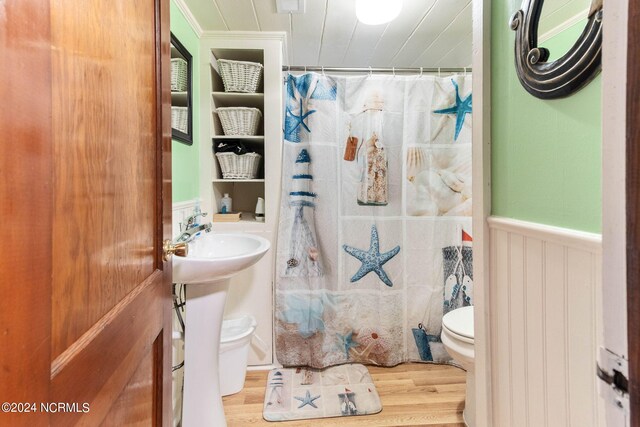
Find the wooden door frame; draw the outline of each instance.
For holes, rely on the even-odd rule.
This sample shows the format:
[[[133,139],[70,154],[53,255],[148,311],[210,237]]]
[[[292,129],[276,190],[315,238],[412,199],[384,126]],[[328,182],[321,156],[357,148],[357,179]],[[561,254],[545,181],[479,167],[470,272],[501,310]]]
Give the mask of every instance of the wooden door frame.
[[[640,426],[640,289],[640,99],[640,3],[636,1],[629,1],[628,8],[627,54],[626,145],[626,178],[627,246],[626,250],[627,262],[627,329],[629,368],[630,426],[635,427]]]

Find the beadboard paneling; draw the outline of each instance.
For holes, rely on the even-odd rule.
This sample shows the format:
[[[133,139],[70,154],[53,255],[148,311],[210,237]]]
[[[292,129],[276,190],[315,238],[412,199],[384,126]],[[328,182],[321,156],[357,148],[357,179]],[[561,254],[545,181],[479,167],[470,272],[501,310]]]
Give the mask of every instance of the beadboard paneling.
[[[196,205],[199,199],[194,199],[192,200],[188,200],[186,201],[173,203],[172,208],[172,236],[177,237],[181,232],[180,228],[182,223],[184,224],[186,218],[193,214]],[[208,217],[204,219],[210,222],[211,218]]]
[[[282,31],[287,33],[287,65],[313,65],[355,67],[396,67],[413,66],[433,67],[445,55],[448,59],[442,67],[460,67],[469,66],[471,62],[471,41],[468,36],[471,30],[470,0],[404,0],[400,15],[390,23],[372,26],[360,23],[355,17],[355,2],[351,0],[307,0],[305,13],[277,14],[275,0],[174,0],[192,25],[199,36],[212,31]],[[552,3],[577,0],[546,0]]]
[[[603,411],[597,394],[595,368],[598,343],[601,270],[601,239],[598,235],[502,218],[490,218],[491,276],[490,292],[491,304],[493,410],[495,427],[521,426],[526,427],[587,427],[603,425]]]

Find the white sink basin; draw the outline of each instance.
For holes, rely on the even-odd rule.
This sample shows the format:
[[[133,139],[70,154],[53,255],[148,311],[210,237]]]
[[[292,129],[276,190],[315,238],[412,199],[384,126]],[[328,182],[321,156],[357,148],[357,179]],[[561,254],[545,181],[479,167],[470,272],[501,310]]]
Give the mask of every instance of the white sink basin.
[[[249,267],[261,259],[270,247],[270,242],[262,237],[249,234],[219,234],[209,233],[189,243],[189,251],[187,257],[173,256],[173,282],[191,284],[206,283],[228,278]]]

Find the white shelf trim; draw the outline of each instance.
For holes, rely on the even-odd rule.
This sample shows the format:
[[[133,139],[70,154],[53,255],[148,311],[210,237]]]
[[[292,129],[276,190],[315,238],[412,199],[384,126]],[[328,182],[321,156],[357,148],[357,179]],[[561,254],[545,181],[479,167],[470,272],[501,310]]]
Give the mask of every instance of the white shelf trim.
[[[264,183],[266,179],[213,179],[212,182],[215,183]]]
[[[255,97],[259,98],[260,97],[264,98],[264,93],[260,92],[251,93],[237,92],[212,91],[212,95],[218,97],[233,97],[237,96],[242,97]]]
[[[287,33],[283,31],[203,31],[201,35],[201,39],[215,40],[218,39],[227,41],[228,40],[250,40],[254,41],[261,40],[276,40],[285,43],[287,38]]]
[[[264,141],[264,136],[261,135],[259,136],[227,135],[215,135],[211,137],[214,139],[238,139],[247,140],[260,141]]]

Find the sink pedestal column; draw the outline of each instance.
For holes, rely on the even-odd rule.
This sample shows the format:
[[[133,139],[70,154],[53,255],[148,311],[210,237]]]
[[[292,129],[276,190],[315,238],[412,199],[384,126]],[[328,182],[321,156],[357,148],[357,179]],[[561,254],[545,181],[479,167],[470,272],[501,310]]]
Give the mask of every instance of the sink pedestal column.
[[[182,427],[225,427],[226,423],[220,390],[219,377],[219,349],[224,308],[229,286],[229,279],[223,279],[216,282],[191,284],[186,287],[186,310],[184,386]]]

